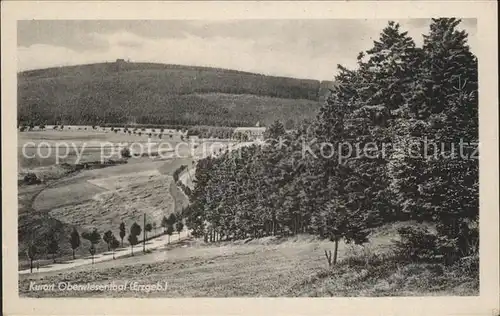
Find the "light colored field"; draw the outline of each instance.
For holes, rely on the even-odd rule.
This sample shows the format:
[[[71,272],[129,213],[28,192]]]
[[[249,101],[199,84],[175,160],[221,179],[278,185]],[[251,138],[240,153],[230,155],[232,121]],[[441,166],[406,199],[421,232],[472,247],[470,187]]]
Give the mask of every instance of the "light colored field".
[[[64,143],[75,144],[75,146],[80,147],[85,143],[88,148],[97,145],[101,142],[109,142],[116,143],[120,142],[143,141],[147,141],[148,136],[143,134],[141,136],[132,134],[131,135],[120,132],[115,133],[113,132],[79,131],[54,131],[48,130],[46,131],[20,132],[18,134],[18,146],[20,147],[31,142],[36,144],[44,142],[54,146],[59,143]]]
[[[117,235],[119,225],[123,220],[128,228],[135,221],[142,225],[142,218],[143,214],[147,214],[147,221],[151,223],[155,222],[159,225],[162,217],[174,211],[174,201],[169,192],[169,188],[172,180],[171,176],[149,173],[138,173],[136,174],[127,174],[122,176],[117,183],[116,189],[111,188],[111,184],[117,178],[93,180],[112,190],[94,195],[90,201],[55,208],[49,212],[51,216],[63,222],[72,224],[83,229],[97,228],[101,233],[111,228]]]
[[[189,164],[191,160],[154,161],[148,158],[142,158],[140,159],[130,159],[129,163],[100,169],[85,170],[73,176],[60,180],[51,187],[44,189],[35,199],[33,205],[34,209],[41,211],[54,209],[66,205],[75,205],[86,202],[94,198],[98,194],[108,191],[125,190],[132,190],[142,186],[149,187],[151,180],[163,178],[167,179],[164,184],[166,192],[169,190],[170,180],[169,176],[182,164]],[[39,169],[59,170],[58,166],[50,166]]]
[[[100,130],[62,130],[64,131],[46,129],[48,130],[42,131],[18,132],[18,146],[21,146],[28,142],[38,142],[45,141],[49,143],[54,143],[62,141],[86,142],[93,141],[125,142],[134,141],[147,141],[149,133],[157,134],[161,132],[157,129],[154,133],[149,129],[144,131],[139,130],[142,135],[134,134],[129,134],[122,131],[114,133],[108,130],[104,131]],[[164,131],[163,133],[166,138],[173,140],[179,140],[181,134],[170,131]],[[155,135],[152,139],[158,139]],[[173,135],[171,139],[168,135]]]
[[[150,148],[153,153],[157,151],[159,142],[168,143],[169,146],[165,145],[162,149],[175,148],[176,144],[180,142],[180,136],[175,134],[171,137],[165,135],[161,140],[155,136],[149,138],[146,132],[142,132],[142,136],[131,134],[110,132],[77,130],[61,131],[48,130],[44,131],[18,132],[18,165],[20,169],[28,171],[39,167],[48,166],[58,163],[76,163],[78,156],[82,156],[79,162],[98,161],[109,158],[114,159],[119,158],[120,148],[124,147],[128,144],[137,144],[135,148],[144,148],[145,153]],[[183,155],[189,152],[186,148],[182,148]],[[59,161],[56,160],[56,154],[60,157]],[[150,142],[149,148],[146,144]]]
[[[202,157],[208,154],[218,153],[219,148],[225,148],[232,143],[227,140],[197,140],[187,141],[180,146],[181,139],[177,133],[172,138],[165,136],[161,139],[157,137],[149,138],[143,134],[142,136],[120,133],[92,131],[59,131],[48,130],[44,131],[18,132],[18,165],[21,173],[36,172],[36,168],[49,166],[59,163],[82,163],[92,161],[100,161],[104,159],[120,159],[120,149],[132,144],[132,152],[138,154],[151,152],[153,154],[159,152],[167,159],[172,158],[184,158],[192,156]]]
[[[104,192],[107,190],[88,182],[81,182],[58,187],[45,189],[38,195],[33,204],[33,208],[38,211],[46,211],[66,205],[74,205],[82,203],[93,198],[96,194]]]
[[[168,165],[172,162],[168,161],[158,161],[152,160],[148,158],[140,158],[136,159],[129,159],[127,163],[106,168],[100,169],[87,170],[81,174],[83,178],[90,179],[98,179],[110,177],[115,176],[123,176],[128,175],[133,173],[152,172],[156,172],[153,170],[160,170],[164,165]]]
[[[132,185],[135,186],[143,184],[150,181],[151,179],[160,175],[160,173],[156,168],[151,170],[147,170],[145,171],[122,175],[96,179],[89,180],[89,182],[99,187],[109,190],[113,191],[123,189]]]

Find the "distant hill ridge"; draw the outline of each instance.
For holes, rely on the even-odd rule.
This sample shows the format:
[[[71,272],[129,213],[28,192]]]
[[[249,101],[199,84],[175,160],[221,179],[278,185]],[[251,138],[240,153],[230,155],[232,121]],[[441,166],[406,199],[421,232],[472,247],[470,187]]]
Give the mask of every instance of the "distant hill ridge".
[[[107,62],[88,64],[48,67],[50,68],[35,69],[18,72],[18,75],[26,78],[30,77],[53,76],[60,75],[65,72],[89,72],[94,74],[101,71],[108,72],[124,71],[150,69],[180,69],[206,71],[213,71],[223,73],[229,73],[260,76],[265,77],[270,77],[288,79],[292,79],[315,82],[319,80],[309,79],[298,79],[293,77],[268,75],[251,72],[217,67],[201,66],[174,64],[151,63],[145,62],[131,62],[118,60],[113,62]]]
[[[31,70],[18,73],[18,118],[20,122],[38,122],[48,124],[64,123],[69,124],[129,123],[234,126],[253,124],[257,121],[268,124],[275,119],[294,122],[306,118],[312,118],[315,114],[325,86],[330,84],[318,80],[290,78],[265,75],[235,70],[195,66],[118,61],[112,62]]]

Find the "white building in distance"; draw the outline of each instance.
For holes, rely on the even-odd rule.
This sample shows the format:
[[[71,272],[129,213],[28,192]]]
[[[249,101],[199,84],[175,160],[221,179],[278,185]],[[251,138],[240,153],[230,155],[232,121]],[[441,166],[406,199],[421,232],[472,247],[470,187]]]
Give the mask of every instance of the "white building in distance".
[[[265,127],[238,127],[236,128],[235,128],[233,136],[237,134],[238,133],[246,134],[248,136],[248,140],[250,141],[257,140],[263,140],[264,138],[264,133],[266,129]]]

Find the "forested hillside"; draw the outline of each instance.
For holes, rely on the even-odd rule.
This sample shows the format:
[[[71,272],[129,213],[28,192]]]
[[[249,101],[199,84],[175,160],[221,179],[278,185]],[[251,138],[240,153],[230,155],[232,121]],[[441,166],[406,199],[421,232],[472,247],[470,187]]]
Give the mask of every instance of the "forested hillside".
[[[24,124],[81,124],[94,125],[110,123],[167,124],[173,125],[252,126],[259,121],[263,124],[270,123],[275,119],[296,121],[305,118],[311,118],[319,107],[320,81],[268,76],[225,69],[142,63],[121,62],[117,62],[45,69],[22,72],[18,76],[18,121]]]
[[[358,68],[350,70],[340,66],[335,89],[318,112],[314,124],[306,125],[291,133],[286,133],[283,124],[276,122],[267,131],[267,146],[255,146],[224,154],[218,158],[209,157],[199,162],[196,171],[196,184],[190,196],[191,204],[186,211],[187,223],[195,236],[204,236],[208,240],[240,239],[274,235],[291,235],[306,232],[337,242],[341,240],[361,244],[367,242],[372,229],[391,222],[413,221],[428,222],[436,227],[436,232],[411,226],[400,228],[399,263],[408,260],[438,261],[448,265],[462,258],[471,258],[477,269],[478,251],[478,159],[474,156],[478,139],[478,109],[477,60],[467,46],[467,32],[456,30],[460,20],[440,18],[432,21],[429,33],[424,36],[423,47],[416,47],[414,40],[395,23],[390,22],[372,48],[358,55]],[[426,141],[437,145],[425,152]],[[461,141],[473,145],[458,149]]]

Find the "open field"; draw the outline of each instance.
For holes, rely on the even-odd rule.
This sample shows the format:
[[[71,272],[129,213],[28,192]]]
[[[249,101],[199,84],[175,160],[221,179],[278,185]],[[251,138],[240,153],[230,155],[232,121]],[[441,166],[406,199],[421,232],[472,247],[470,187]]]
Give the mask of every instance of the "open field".
[[[79,131],[67,130],[61,131],[48,130],[44,131],[18,132],[18,165],[21,172],[39,167],[48,166],[58,163],[75,163],[78,157],[81,163],[91,161],[99,161],[104,157],[115,159],[119,158],[121,145],[134,143],[143,147],[145,152],[150,148],[152,153],[158,151],[158,142],[161,140],[156,136],[149,138],[145,131],[141,136],[132,134],[131,135],[120,132],[116,133],[108,131],[104,132],[100,131]],[[165,137],[160,141],[169,143],[173,147],[181,141],[179,134],[171,134],[172,137]],[[59,154],[60,159],[56,162],[56,154]]]
[[[121,148],[131,146],[132,155],[150,155],[154,158],[158,153],[166,158],[187,158],[193,155],[199,155],[204,149],[217,151],[222,146],[226,146],[234,142],[226,139],[200,139],[194,135],[190,140],[181,140],[180,134],[174,134],[170,137],[163,138],[123,134],[119,133],[92,131],[56,131],[49,130],[45,131],[18,132],[18,166],[20,176],[28,172],[43,173],[41,167],[50,167],[56,164],[68,163],[73,164],[77,162],[82,163],[94,161],[101,161],[101,159],[119,159]],[[174,156],[174,152],[178,152],[178,156]],[[58,154],[60,159],[55,159]],[[162,159],[159,155],[156,159]]]
[[[119,143],[124,142],[147,142],[148,138],[148,132],[142,132],[142,135],[125,133],[122,131],[116,133],[109,131],[93,131],[91,130],[87,131],[65,130],[62,131],[58,130],[52,130],[48,129],[44,131],[18,132],[18,147],[22,147],[26,143],[30,142],[39,143],[43,141],[54,145],[61,142],[70,142],[76,144],[78,148],[84,143],[86,143],[88,147],[98,146],[103,142]],[[179,133],[172,136],[172,140],[177,141],[180,139]],[[152,139],[157,139],[157,137],[152,137]]]
[[[175,206],[169,191],[172,178],[169,176],[159,174],[155,175],[139,175],[129,174],[123,175],[120,180],[122,186],[116,189],[110,189],[94,195],[90,200],[83,202],[76,200],[67,200],[73,204],[60,207],[51,206],[49,214],[54,218],[70,223],[83,230],[88,230],[95,227],[98,231],[103,232],[111,229],[117,236],[119,232],[118,227],[123,220],[128,228],[134,222],[141,223],[143,214],[147,214],[147,220],[151,223],[155,222],[159,225],[162,217],[173,212]],[[79,188],[77,191],[82,192],[84,188]],[[106,178],[95,181],[106,181]]]
[[[43,190],[34,201],[32,206],[37,211],[49,211],[58,207],[69,204],[76,205],[84,201],[90,200],[94,196],[100,193],[106,192],[106,190],[90,183],[91,182],[83,182],[63,186],[59,186]]]
[[[323,250],[333,250],[333,243],[305,235],[285,238],[267,237],[261,239],[207,244],[199,240],[188,239],[177,244],[166,244],[166,236],[148,242],[149,251],[144,255],[138,246],[134,256],[130,256],[128,245],[118,250],[117,260],[112,260],[104,242],[98,245],[96,263],[92,266],[87,249],[90,245],[84,239],[76,253],[77,259],[73,266],[68,238],[73,225],[81,232],[95,227],[102,233],[109,229],[117,236],[120,222],[124,219],[127,229],[134,220],[142,226],[142,217],[145,212],[149,221],[159,223],[164,215],[182,210],[187,204],[187,198],[172,180],[172,173],[182,165],[190,166],[180,176],[180,180],[189,186],[193,175],[195,157],[161,160],[143,157],[129,160],[127,164],[113,166],[102,169],[85,170],[69,175],[60,174],[61,178],[45,184],[19,187],[20,258],[19,269],[29,268],[24,251],[24,244],[32,231],[39,237],[52,230],[58,234],[60,249],[56,265],[48,256],[37,259],[41,267],[71,267],[34,274],[24,273],[19,275],[20,296],[45,297],[74,296],[74,293],[61,291],[51,292],[29,291],[29,282],[34,281],[40,284],[70,281],[74,284],[108,284],[110,279],[116,284],[135,282],[142,284],[168,283],[168,291],[154,292],[140,292],[131,290],[115,292],[90,291],[78,292],[78,297],[218,297],[241,296],[416,296],[439,295],[478,295],[478,278],[468,270],[476,263],[466,263],[456,267],[446,267],[439,264],[401,264],[392,254],[392,243],[399,225],[383,227],[372,233],[371,241],[363,247],[339,244],[339,264],[328,269]],[[77,132],[72,141],[107,141],[115,136],[90,138]],[[55,174],[60,166],[52,165],[34,170],[48,170]],[[58,141],[52,133],[45,138],[40,135],[39,139]],[[198,140],[207,144],[220,141]],[[183,149],[186,156],[190,154],[189,149]],[[194,153],[200,155],[201,147]]]
[[[236,242],[225,242],[210,245],[194,240],[181,242],[177,245],[169,245],[144,255],[98,263],[92,266],[77,267],[70,272],[48,273],[20,276],[20,295],[31,297],[48,297],[73,296],[72,292],[57,291],[53,292],[28,292],[30,281],[34,281],[39,284],[55,283],[66,280],[74,284],[84,284],[88,282],[95,284],[106,284],[112,280],[117,284],[136,282],[143,284],[169,283],[167,291],[145,293],[130,290],[116,292],[88,291],[78,292],[79,297],[214,297],[247,296],[273,297],[280,296],[357,296],[404,295],[408,296],[439,295],[446,291],[459,295],[477,295],[477,282],[467,277],[455,278],[458,272],[444,269],[440,265],[420,264],[398,267],[396,262],[390,259],[390,250],[392,239],[390,235],[380,234],[364,247],[339,244],[339,264],[331,269],[327,269],[323,250],[333,248],[333,242],[321,241],[306,235],[280,239],[272,237]],[[380,256],[387,254],[387,261],[375,261],[372,255],[375,251]],[[347,267],[347,260],[351,266]]]

